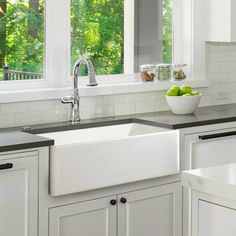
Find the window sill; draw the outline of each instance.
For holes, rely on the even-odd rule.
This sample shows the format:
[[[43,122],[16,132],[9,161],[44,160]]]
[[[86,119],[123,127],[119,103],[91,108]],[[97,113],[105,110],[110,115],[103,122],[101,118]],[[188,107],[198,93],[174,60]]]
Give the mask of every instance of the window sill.
[[[82,97],[93,96],[97,96],[117,94],[131,93],[148,92],[162,91],[166,90],[175,84],[178,85],[188,84],[194,88],[198,88],[209,87],[211,84],[211,82],[207,80],[188,80],[179,82],[174,81],[149,83],[133,82],[126,83],[108,84],[101,84],[95,87],[89,87],[85,85],[79,87],[80,96]],[[69,87],[64,88],[49,88],[31,89],[12,91],[0,91],[0,99],[1,103],[21,102],[26,101],[45,100],[58,99],[63,96],[71,94],[72,89],[73,88]]]

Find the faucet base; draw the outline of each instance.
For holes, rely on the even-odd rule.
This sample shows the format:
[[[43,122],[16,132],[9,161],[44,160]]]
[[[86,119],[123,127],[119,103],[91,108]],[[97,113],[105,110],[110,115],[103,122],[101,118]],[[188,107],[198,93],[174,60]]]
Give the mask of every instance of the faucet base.
[[[77,121],[73,120],[70,120],[70,123],[73,125],[77,125],[81,123],[80,120],[75,120]]]

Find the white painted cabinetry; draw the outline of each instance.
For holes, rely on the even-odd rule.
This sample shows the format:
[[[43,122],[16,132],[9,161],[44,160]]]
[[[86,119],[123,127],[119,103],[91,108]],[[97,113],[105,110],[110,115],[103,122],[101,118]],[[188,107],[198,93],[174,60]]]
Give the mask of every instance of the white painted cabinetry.
[[[49,236],[75,236],[79,235],[94,236],[144,236],[142,235],[154,236],[158,235],[165,236],[181,236],[181,220],[182,216],[181,212],[181,187],[180,183],[173,183],[136,191],[90,201],[52,208],[50,209],[49,218]]]
[[[207,10],[207,18],[206,23],[207,31],[207,36],[206,41],[211,41],[216,42],[214,41],[223,42],[235,42],[236,40],[236,18],[235,14],[236,10],[236,1],[234,0],[207,0],[204,5]]]
[[[236,162],[236,155],[235,157],[236,149],[236,128],[234,129],[226,129],[209,131],[191,134],[185,136],[185,163],[186,169],[195,169],[226,164]]]
[[[50,209],[49,218],[49,236],[76,236],[80,235],[93,236],[116,236],[116,204],[114,204],[116,201],[116,196],[112,196],[114,197],[103,198],[95,200],[64,206],[54,208]],[[110,202],[114,201],[113,206]]]
[[[235,126],[235,124],[230,125],[225,125],[227,128],[223,129],[224,125],[223,124],[220,129],[218,126],[208,126],[202,127],[198,133],[195,129],[188,131],[188,133],[184,135],[183,144],[182,142],[184,153],[184,168],[182,169],[188,170],[208,167],[227,164],[236,162],[236,128],[230,128]],[[192,223],[191,214],[192,216],[191,201],[191,191],[184,188],[183,195],[183,236],[190,236],[192,231],[191,227]]]
[[[119,201],[118,212],[118,236],[141,236],[146,235],[151,236],[155,236],[159,235],[164,236],[181,236],[182,234],[181,228],[182,216],[182,196],[180,183],[174,183],[141,190],[124,194],[118,196]]]
[[[236,223],[235,225],[236,217],[236,206],[235,201],[230,200],[200,192],[196,191],[193,191],[192,212],[192,232],[191,236],[223,236],[221,235],[230,236],[235,236],[236,228]]]
[[[38,156],[28,154],[22,154],[0,155],[0,236],[37,236],[38,214]]]

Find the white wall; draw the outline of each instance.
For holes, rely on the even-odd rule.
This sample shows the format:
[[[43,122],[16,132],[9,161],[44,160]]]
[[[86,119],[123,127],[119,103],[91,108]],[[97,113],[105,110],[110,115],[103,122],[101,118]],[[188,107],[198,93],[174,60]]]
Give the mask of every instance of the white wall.
[[[199,90],[204,94],[200,106],[206,106],[231,103],[236,103],[236,44],[216,43],[207,43],[207,78],[212,80],[212,87]],[[81,100],[81,115],[82,119],[86,119],[119,115],[123,115],[168,110],[164,95],[164,91],[160,92],[155,92],[127,94],[107,96],[87,97],[83,97]],[[43,101],[39,101],[5,104],[0,104],[0,128],[46,123],[65,121],[69,120],[70,110],[70,106],[62,104],[57,100],[47,100]]]

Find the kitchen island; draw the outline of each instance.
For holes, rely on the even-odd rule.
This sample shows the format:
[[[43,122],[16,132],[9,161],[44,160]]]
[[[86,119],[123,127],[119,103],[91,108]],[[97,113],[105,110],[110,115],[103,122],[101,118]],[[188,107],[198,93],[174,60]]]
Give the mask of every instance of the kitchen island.
[[[182,173],[182,185],[190,190],[192,198],[190,212],[192,220],[191,223],[191,236],[234,236],[236,231],[236,164],[230,164],[226,165],[187,171]]]

